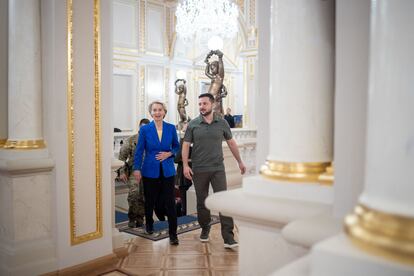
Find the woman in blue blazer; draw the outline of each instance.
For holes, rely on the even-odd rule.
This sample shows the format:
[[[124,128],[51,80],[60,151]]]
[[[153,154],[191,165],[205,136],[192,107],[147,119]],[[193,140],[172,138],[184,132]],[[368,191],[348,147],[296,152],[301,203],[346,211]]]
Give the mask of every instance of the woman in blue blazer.
[[[174,157],[180,147],[175,126],[163,121],[167,111],[165,104],[156,100],[149,105],[149,112],[154,120],[147,125],[141,127],[140,131],[134,159],[134,175],[138,184],[142,177],[144,186],[145,206],[146,230],[148,234],[154,233],[153,226],[154,221],[152,216],[155,205],[157,201],[166,208],[169,226],[170,245],[178,245],[177,230],[177,218],[175,204],[174,181],[174,177],[176,173],[174,165]]]

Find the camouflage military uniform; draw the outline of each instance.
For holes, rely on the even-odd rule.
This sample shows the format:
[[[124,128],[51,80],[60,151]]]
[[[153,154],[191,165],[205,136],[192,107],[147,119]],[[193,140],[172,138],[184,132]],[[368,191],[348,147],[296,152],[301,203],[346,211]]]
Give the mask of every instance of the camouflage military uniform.
[[[145,213],[144,204],[144,200],[143,185],[142,181],[138,184],[133,174],[132,168],[134,161],[134,156],[138,137],[138,133],[128,138],[127,142],[121,147],[119,155],[119,159],[125,162],[125,164],[120,170],[120,174],[124,173],[128,178],[128,183],[129,191],[127,200],[129,205],[128,215],[130,223],[129,225],[131,226],[135,221],[137,227],[143,224],[144,217]]]

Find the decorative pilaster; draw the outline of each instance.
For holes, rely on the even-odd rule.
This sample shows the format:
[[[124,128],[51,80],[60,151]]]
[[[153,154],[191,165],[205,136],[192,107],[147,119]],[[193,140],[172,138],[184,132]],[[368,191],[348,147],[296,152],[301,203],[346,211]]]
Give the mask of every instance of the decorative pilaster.
[[[412,121],[414,114],[414,80],[412,76],[414,60],[414,38],[412,34],[414,2],[407,0],[398,1],[384,0],[372,1],[371,10],[371,45],[368,114],[367,148],[366,157],[365,187],[353,214],[347,217],[345,223],[346,231],[351,240],[364,249],[375,254],[384,255],[391,259],[414,264],[414,187],[413,183],[414,175],[414,125]]]
[[[10,149],[36,149],[45,147],[42,130],[42,110],[41,60],[40,29],[40,0],[34,0],[22,1],[14,0],[9,0],[9,54],[8,115],[8,139],[4,147]]]
[[[145,0],[141,0],[139,3],[140,22],[139,23],[139,40],[140,52],[145,52],[146,50],[146,8],[147,8]]]
[[[304,182],[317,182],[319,175],[325,172],[333,158],[333,102],[334,80],[334,1],[314,1],[302,0],[298,1],[278,0],[273,0],[272,4],[271,29],[272,36],[271,47],[271,84],[269,116],[270,126],[270,143],[268,161],[261,171],[264,176],[285,181]]]

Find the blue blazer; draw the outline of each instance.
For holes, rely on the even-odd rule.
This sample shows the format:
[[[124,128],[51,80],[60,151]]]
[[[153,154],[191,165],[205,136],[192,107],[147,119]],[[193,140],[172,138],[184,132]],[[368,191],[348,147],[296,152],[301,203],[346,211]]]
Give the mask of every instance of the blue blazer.
[[[179,150],[180,146],[178,141],[176,129],[174,125],[164,122],[163,123],[163,129],[161,142],[160,142],[154,121],[141,127],[139,133],[138,142],[135,153],[134,160],[133,170],[137,170],[141,171],[142,176],[150,178],[160,178],[160,161],[156,159],[155,155],[162,151],[174,153],[173,155],[161,162],[164,177],[170,177],[175,175],[176,171],[174,165],[174,157]]]

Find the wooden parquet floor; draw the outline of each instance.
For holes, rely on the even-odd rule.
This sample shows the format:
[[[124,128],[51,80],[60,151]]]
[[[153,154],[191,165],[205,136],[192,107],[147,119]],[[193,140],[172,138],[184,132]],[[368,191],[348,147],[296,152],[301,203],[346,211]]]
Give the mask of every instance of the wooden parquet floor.
[[[118,264],[119,271],[110,272],[102,275],[109,276],[139,275],[154,276],[188,276],[196,276],[201,275],[205,276],[238,275],[238,249],[224,249],[224,246],[220,231],[220,223],[212,226],[210,234],[210,241],[206,243],[200,243],[199,238],[201,230],[198,230],[179,235],[180,246],[171,246],[168,239],[166,239],[154,242],[140,237],[133,238],[129,241],[128,246],[129,255],[121,260]],[[237,231],[235,231],[236,239],[237,240]]]

